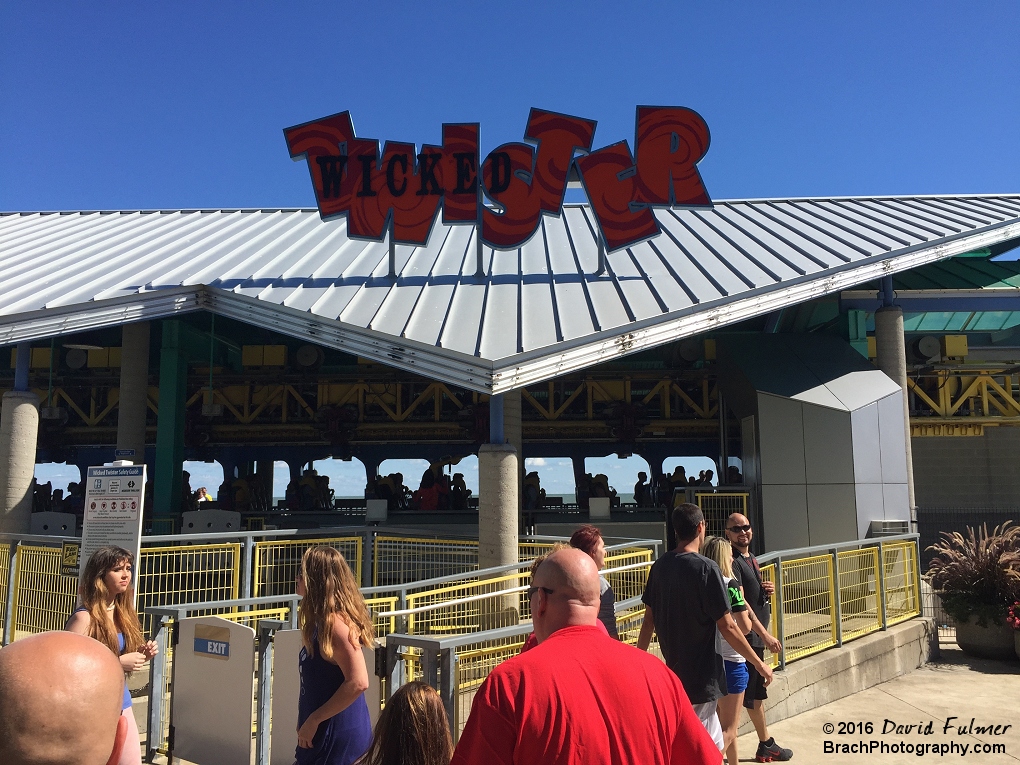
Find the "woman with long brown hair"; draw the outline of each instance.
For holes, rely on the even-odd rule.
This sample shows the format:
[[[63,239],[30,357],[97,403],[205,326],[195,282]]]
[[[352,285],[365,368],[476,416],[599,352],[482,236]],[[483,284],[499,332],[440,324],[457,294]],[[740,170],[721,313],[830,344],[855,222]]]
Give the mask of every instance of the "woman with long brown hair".
[[[332,547],[314,546],[305,550],[297,580],[297,594],[303,598],[299,612],[299,622],[302,632],[303,646],[300,656],[300,694],[296,761],[298,765],[351,765],[366,752],[372,740],[372,728],[364,693],[369,684],[368,672],[362,648],[373,645],[375,640],[372,622],[356,581],[341,553]]]
[[[80,603],[66,624],[65,630],[91,637],[104,644],[119,657],[122,668],[126,675],[138,670],[158,653],[156,642],[144,640],[134,603],[133,570],[134,556],[124,548],[107,546],[94,551],[86,564],[80,587]],[[128,725],[128,736],[119,761],[120,765],[136,765],[141,762],[138,730],[133,714],[131,696],[125,684],[122,714]]]
[[[453,754],[453,747],[447,715],[441,699],[436,691],[425,683],[414,681],[405,684],[387,701],[386,706],[379,718],[370,748],[357,765],[449,765]]]

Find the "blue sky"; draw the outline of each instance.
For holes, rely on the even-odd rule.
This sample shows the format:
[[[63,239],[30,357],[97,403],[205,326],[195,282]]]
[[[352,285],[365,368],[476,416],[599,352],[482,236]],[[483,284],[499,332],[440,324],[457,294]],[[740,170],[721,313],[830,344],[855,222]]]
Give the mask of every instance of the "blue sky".
[[[438,143],[442,122],[480,121],[484,151],[522,136],[529,107],[538,106],[598,120],[595,147],[633,136],[636,104],[685,105],[702,113],[712,130],[712,145],[700,168],[713,197],[1020,191],[1020,151],[1015,135],[1020,115],[1020,6],[1015,3],[831,3],[379,2],[357,4],[300,2],[44,3],[7,0],[0,9],[0,210],[308,206],[314,201],[305,169],[289,160],[281,131],[283,127],[350,108],[361,136]]]

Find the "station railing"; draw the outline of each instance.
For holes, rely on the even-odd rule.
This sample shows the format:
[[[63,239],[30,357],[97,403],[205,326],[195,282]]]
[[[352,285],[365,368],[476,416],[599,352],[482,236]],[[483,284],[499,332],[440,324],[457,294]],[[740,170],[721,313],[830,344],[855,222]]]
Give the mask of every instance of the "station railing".
[[[497,664],[517,654],[532,629],[526,597],[531,561],[409,583],[396,588],[368,587],[362,590],[385,650],[377,668],[386,696],[406,681],[422,678],[441,691],[456,737],[466,719],[475,691]],[[779,667],[920,614],[916,534],[828,546],[782,551],[761,556],[763,578],[774,582],[776,589],[772,602],[772,632],[782,640],[784,650],[766,658]],[[174,624],[183,617],[212,614],[247,624],[259,632],[259,640],[272,640],[273,623],[296,625],[297,595],[279,594],[272,596],[147,608],[165,660],[151,665],[150,749],[165,751],[168,731],[168,681],[172,664]],[[618,633],[624,642],[635,644],[645,616],[641,596],[653,558],[651,549],[632,542],[609,546],[604,573],[617,591],[616,613]],[[263,694],[270,692],[260,679]],[[659,653],[654,641],[650,650]]]
[[[783,646],[778,655],[766,654],[766,659],[776,668],[921,615],[917,534],[774,552],[760,557],[763,579],[775,583],[775,594],[771,599],[770,629]],[[386,644],[391,688],[409,680],[424,680],[440,691],[456,739],[465,721],[478,686],[498,663],[517,654],[532,628],[527,621],[482,630],[472,629],[463,634],[421,631],[387,635]],[[652,561],[602,571],[610,577],[634,571],[642,582],[634,596],[616,599],[617,628],[622,640],[635,645],[643,623],[644,607],[640,595]],[[480,603],[497,595],[483,592],[471,597]],[[649,650],[660,653],[655,639]],[[514,590],[521,593],[528,588],[522,583]],[[522,605],[519,615],[523,620],[528,614]],[[523,571],[518,577],[523,583],[527,574]],[[418,621],[424,617],[419,606]]]
[[[343,553],[357,579],[364,585],[384,580],[376,595],[391,600],[420,589],[423,570],[438,576],[477,578],[477,541],[424,536],[420,531],[368,528],[277,530],[147,536],[143,537],[136,584],[138,612],[154,606],[294,594],[295,577],[304,551],[311,545],[331,545]],[[76,577],[62,575],[62,544],[76,538],[45,535],[0,536],[0,645],[20,636],[48,630],[61,629],[76,605]],[[523,537],[520,543],[520,560],[529,560],[561,540],[548,537]],[[145,631],[151,631],[150,617],[143,617]],[[406,605],[405,601],[392,601],[394,607]],[[405,586],[417,581],[418,588]]]

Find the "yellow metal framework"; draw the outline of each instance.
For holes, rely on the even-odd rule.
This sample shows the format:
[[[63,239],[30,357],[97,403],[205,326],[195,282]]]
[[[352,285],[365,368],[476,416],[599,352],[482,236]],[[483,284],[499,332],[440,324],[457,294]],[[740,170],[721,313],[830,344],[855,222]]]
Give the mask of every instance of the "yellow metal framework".
[[[842,638],[844,642],[881,629],[881,595],[878,583],[878,547],[870,547],[857,550],[841,551],[837,553]]]
[[[342,553],[358,583],[362,581],[363,540],[361,536],[345,536],[311,539],[260,541],[255,544],[252,596],[257,597],[294,594],[296,577],[299,572],[302,556],[309,547],[322,545],[334,547]]]
[[[739,513],[748,517],[748,509],[749,495],[745,492],[724,492],[695,492],[695,503],[701,508],[705,518],[707,534],[725,537],[726,519],[733,513]]]
[[[887,618],[887,624],[894,624],[912,618],[920,613],[920,579],[916,564],[916,550],[913,542],[891,542],[883,545],[884,585],[884,593]]]
[[[837,639],[834,604],[833,561],[831,555],[816,555],[782,562],[782,602],[784,635],[783,642],[787,662],[810,655],[836,645]]]

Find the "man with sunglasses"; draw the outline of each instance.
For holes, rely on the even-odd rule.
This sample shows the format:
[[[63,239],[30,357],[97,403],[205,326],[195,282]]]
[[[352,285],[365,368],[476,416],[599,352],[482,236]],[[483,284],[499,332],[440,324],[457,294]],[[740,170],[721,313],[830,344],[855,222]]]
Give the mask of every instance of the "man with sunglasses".
[[[753,535],[752,525],[743,514],[735,513],[729,516],[726,523],[726,537],[732,546],[734,558],[733,567],[743,584],[745,600],[750,607],[748,611],[753,625],[746,638],[757,655],[763,659],[766,646],[774,654],[781,650],[781,643],[767,631],[771,613],[770,600],[774,591],[774,583],[762,579],[758,562],[749,549]],[[749,664],[749,681],[744,697],[744,705],[759,737],[759,744],[756,755],[756,762],[789,761],[792,757],[792,750],[780,747],[769,734],[766,723],[763,702],[767,696],[766,685],[761,675]]]
[[[608,636],[597,625],[600,596],[598,569],[591,557],[579,549],[567,548],[552,552],[534,572],[528,594],[538,646],[496,666],[479,688],[450,765],[588,765],[592,763],[687,765],[721,765],[721,754],[701,725],[677,677],[659,660]]]

